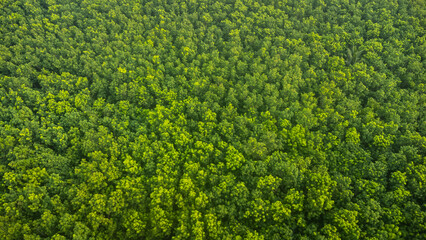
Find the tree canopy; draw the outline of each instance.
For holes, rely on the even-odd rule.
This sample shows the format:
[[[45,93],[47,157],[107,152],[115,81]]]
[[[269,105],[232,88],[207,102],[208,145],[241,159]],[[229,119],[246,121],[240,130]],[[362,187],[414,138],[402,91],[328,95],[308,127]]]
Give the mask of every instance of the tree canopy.
[[[190,0],[130,0],[1,0],[0,8],[0,239],[340,239],[426,239],[426,2],[422,0]]]

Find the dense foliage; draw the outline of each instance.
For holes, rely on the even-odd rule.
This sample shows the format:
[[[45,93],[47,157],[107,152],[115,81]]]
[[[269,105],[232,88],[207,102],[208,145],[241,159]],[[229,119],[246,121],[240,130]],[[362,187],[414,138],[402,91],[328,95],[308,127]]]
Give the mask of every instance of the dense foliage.
[[[128,1],[124,0],[1,0],[0,9],[0,239],[426,239],[426,6],[424,0],[189,0]]]

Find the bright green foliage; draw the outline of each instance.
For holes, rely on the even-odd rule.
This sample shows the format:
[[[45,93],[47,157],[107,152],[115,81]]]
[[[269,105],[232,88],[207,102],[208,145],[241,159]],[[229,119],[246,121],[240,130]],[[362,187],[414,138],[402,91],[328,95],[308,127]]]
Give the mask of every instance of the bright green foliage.
[[[1,0],[0,9],[0,239],[329,239],[426,239],[426,5],[424,0],[349,0],[316,0],[294,1],[269,0],[125,1],[88,0]]]

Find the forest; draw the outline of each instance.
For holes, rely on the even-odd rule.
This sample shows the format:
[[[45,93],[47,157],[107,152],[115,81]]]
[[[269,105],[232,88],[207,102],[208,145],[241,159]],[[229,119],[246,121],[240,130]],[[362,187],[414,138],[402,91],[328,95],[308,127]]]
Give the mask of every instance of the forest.
[[[300,239],[304,240],[347,239],[385,240],[398,239],[423,240],[426,235],[426,0],[39,0],[0,0],[0,239],[11,240],[71,239],[82,240],[115,239],[244,239],[257,240]]]

